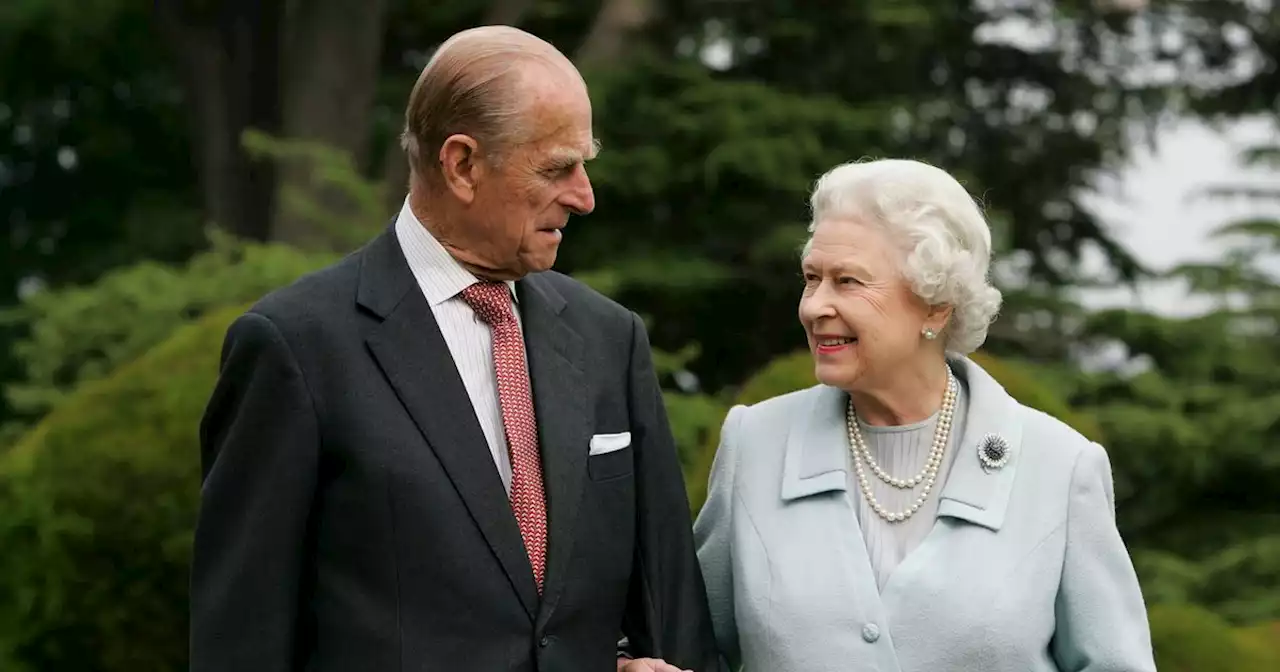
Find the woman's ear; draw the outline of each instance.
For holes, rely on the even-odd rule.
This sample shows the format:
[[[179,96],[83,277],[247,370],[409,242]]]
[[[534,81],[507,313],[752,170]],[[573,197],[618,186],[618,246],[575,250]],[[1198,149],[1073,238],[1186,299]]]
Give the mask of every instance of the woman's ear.
[[[948,325],[953,312],[953,306],[948,304],[933,305],[930,308],[924,324],[924,328],[931,329],[936,333],[942,333]]]

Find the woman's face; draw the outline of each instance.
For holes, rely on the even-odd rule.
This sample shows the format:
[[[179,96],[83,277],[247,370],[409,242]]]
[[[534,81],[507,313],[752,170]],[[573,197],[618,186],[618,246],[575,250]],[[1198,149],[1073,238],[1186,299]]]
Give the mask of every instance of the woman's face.
[[[815,375],[822,383],[852,392],[876,386],[922,353],[921,334],[930,319],[930,307],[912,292],[899,270],[903,255],[884,228],[876,224],[850,219],[830,219],[819,222],[814,232],[810,250],[802,261],[804,288],[798,311],[815,363]]]

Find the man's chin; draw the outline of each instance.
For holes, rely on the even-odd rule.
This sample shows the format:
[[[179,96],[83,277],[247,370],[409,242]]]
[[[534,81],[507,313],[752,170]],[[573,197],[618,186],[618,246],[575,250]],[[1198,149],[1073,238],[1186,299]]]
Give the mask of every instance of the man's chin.
[[[557,258],[557,250],[526,255],[522,260],[527,274],[528,273],[544,272],[552,269]]]

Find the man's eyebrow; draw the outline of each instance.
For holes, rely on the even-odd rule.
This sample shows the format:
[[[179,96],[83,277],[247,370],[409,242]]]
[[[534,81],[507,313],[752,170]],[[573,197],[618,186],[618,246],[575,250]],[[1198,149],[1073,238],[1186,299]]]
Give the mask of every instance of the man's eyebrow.
[[[595,158],[598,154],[601,144],[599,140],[593,139],[589,148],[588,153],[584,156],[580,150],[567,148],[560,148],[553,150],[550,154],[549,163],[558,166],[567,166],[581,162],[589,161]]]

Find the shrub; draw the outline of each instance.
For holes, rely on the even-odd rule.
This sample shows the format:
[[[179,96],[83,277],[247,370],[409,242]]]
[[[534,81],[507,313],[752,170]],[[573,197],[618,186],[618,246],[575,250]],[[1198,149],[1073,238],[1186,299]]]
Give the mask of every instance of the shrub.
[[[5,392],[16,411],[36,417],[50,410],[79,383],[102,378],[118,365],[132,360],[172,334],[177,327],[221,307],[249,302],[332,260],[334,256],[304,253],[283,245],[242,242],[215,232],[211,235],[212,248],[179,267],[147,261],[119,269],[86,286],[40,292],[26,299],[14,314],[27,327],[28,335],[13,347],[23,369],[23,381],[9,385]]]
[[[1280,650],[1270,639],[1277,635],[1275,626],[1262,626],[1255,629],[1234,629],[1224,620],[1210,611],[1190,605],[1154,605],[1149,610],[1153,644],[1155,650],[1157,667],[1162,672],[1262,672],[1280,669]]]
[[[0,668],[42,670],[165,672],[185,668],[187,648],[187,597],[189,548],[197,510],[200,482],[197,425],[217,373],[220,345],[227,326],[242,308],[220,311],[182,329],[141,358],[75,391],[0,460],[0,575]]]

